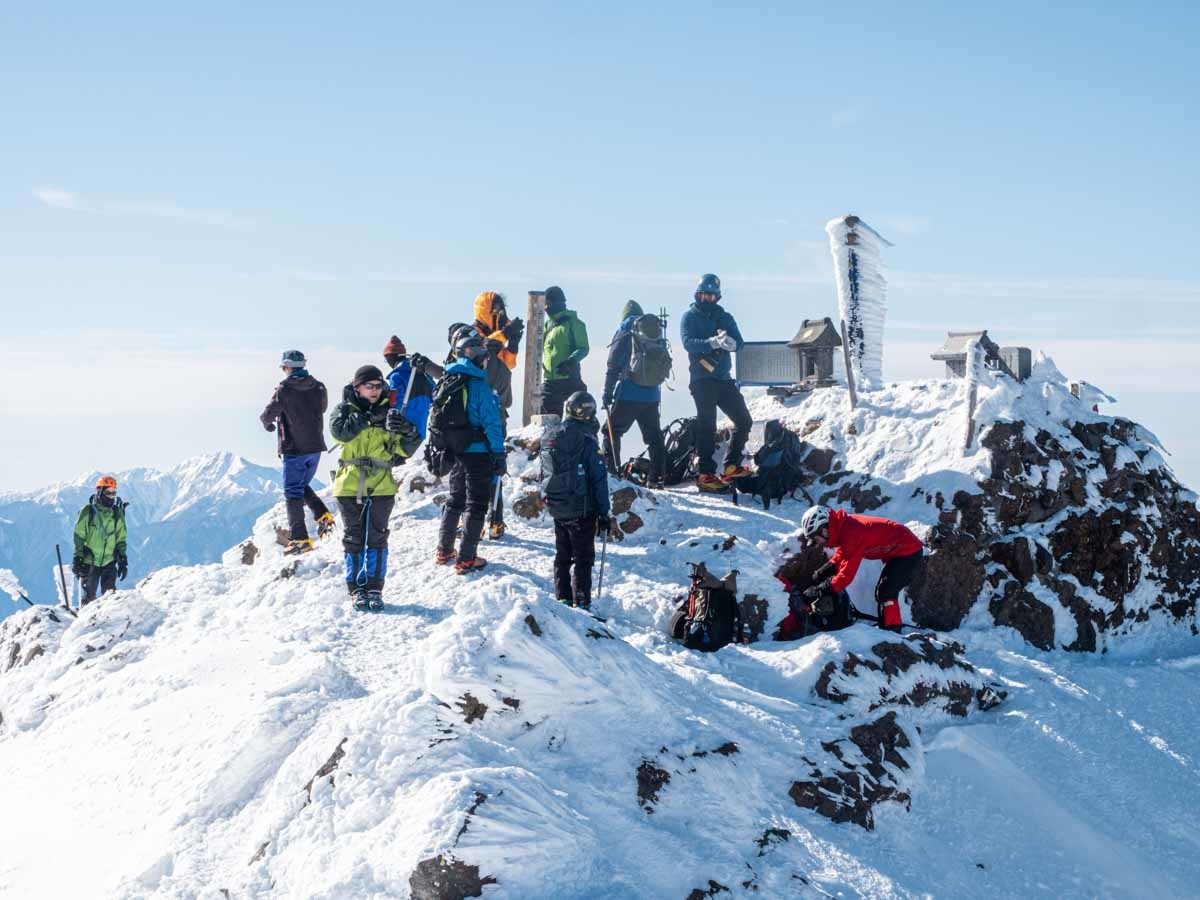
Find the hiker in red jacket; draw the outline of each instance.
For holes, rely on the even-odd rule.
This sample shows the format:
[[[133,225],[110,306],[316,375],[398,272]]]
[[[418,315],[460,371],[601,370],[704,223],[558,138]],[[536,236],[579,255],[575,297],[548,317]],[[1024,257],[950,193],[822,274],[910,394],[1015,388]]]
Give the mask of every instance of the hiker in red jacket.
[[[835,551],[829,561],[813,573],[813,586],[803,591],[806,598],[816,599],[825,595],[836,595],[847,589],[857,573],[863,559],[884,560],[884,565],[876,590],[879,626],[888,630],[899,631],[902,621],[898,599],[900,591],[913,580],[923,563],[924,545],[906,526],[885,518],[852,514],[822,506],[813,506],[803,515],[800,528],[803,536],[810,544]]]

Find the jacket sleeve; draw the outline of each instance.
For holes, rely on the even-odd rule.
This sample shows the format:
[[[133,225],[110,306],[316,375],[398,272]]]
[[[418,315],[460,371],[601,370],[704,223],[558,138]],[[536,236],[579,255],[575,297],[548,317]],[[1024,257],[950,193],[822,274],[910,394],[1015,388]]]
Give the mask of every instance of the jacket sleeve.
[[[608,474],[599,445],[594,443],[586,454],[587,477],[593,500],[598,515],[609,515],[610,509],[610,497],[608,487]]]
[[[88,507],[85,505],[78,515],[74,530],[74,555],[86,559],[89,552],[87,547],[88,515]]]
[[[565,332],[561,327],[557,327],[556,323],[552,323],[547,326],[543,340],[542,363],[544,371],[553,375],[558,367],[565,359]]]
[[[422,438],[419,432],[415,431],[407,437],[402,434],[396,434],[394,437],[395,442],[393,445],[395,455],[405,458],[411,458],[422,443]]]
[[[737,343],[737,350],[741,350],[745,343],[736,321],[732,315],[726,311],[722,322],[722,326],[728,335],[734,338]]]
[[[282,389],[282,385],[276,387],[271,399],[260,416],[260,420],[264,426],[274,425],[282,413],[283,406],[280,397],[280,393]]]
[[[116,516],[115,533],[115,555],[118,560],[127,559],[127,534],[126,519],[123,509],[120,515]]]
[[[704,355],[710,353],[713,349],[708,342],[708,335],[700,335],[702,322],[700,318],[690,309],[682,315],[680,325],[682,342],[685,349],[691,355]]]
[[[322,417],[328,408],[328,396],[326,388],[322,383],[319,388],[320,404],[320,410]]]
[[[837,566],[837,571],[830,580],[830,588],[836,592],[845,591],[854,579],[862,560],[862,555],[858,553],[846,553],[843,547],[839,547],[829,561]]]
[[[586,324],[579,319],[575,319],[572,326],[575,349],[569,355],[568,359],[573,362],[580,362],[587,357],[590,351]]]
[[[616,385],[629,365],[631,354],[631,343],[627,338],[629,333],[620,327],[614,337],[609,349],[604,390],[604,398],[611,398],[615,391]]]
[[[361,411],[349,403],[343,402],[334,407],[330,422],[330,428],[335,440],[341,443],[347,443],[355,438],[363,431],[367,424],[366,420]]]

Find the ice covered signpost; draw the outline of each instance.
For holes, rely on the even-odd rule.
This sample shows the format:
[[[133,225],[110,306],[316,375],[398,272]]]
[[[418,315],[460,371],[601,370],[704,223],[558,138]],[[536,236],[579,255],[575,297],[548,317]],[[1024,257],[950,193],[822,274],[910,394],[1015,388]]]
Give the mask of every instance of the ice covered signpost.
[[[893,245],[855,215],[832,219],[826,226],[835,263],[835,271],[847,366],[847,379],[853,399],[856,385],[859,389],[871,389],[882,384],[882,343],[886,303],[886,281],[882,272],[882,249]]]

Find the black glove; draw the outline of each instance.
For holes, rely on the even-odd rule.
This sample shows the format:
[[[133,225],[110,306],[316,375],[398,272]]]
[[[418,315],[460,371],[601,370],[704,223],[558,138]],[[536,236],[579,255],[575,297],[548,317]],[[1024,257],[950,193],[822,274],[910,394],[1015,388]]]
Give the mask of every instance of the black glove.
[[[603,396],[601,405],[603,409],[610,409],[614,400],[614,391],[606,391]]]
[[[825,581],[837,572],[838,566],[831,559],[814,571],[811,576],[814,583]]]
[[[86,564],[81,556],[75,556],[73,559],[71,569],[75,577],[82,579],[86,578],[89,573],[90,565]]]
[[[412,369],[419,372],[424,372],[430,361],[428,358],[418,353],[415,353],[410,355],[409,359]]]
[[[806,589],[802,593],[803,596],[811,600],[815,600],[824,596],[833,594],[829,581],[822,581]]]
[[[118,556],[116,561],[117,565],[117,574],[118,580],[123,581],[125,580],[128,574],[128,564],[127,557],[123,556]]]
[[[263,423],[264,427],[267,432],[274,432],[276,429],[276,425],[272,422]]]
[[[503,476],[507,475],[507,459],[506,454],[501,453],[492,455],[492,473],[493,477],[498,476]]]
[[[606,514],[597,515],[597,533],[601,535],[609,533],[612,523],[610,515]]]
[[[388,432],[400,434],[402,437],[411,438],[416,432],[416,427],[405,416],[403,412],[400,408],[392,408],[387,413],[384,426]]]
[[[494,356],[505,348],[505,344],[499,340],[495,339],[488,339],[486,342],[487,349],[490,355]]]
[[[515,318],[504,326],[502,330],[508,342],[510,350],[513,349],[515,344],[519,344],[523,336],[525,328],[524,324],[521,318]]]

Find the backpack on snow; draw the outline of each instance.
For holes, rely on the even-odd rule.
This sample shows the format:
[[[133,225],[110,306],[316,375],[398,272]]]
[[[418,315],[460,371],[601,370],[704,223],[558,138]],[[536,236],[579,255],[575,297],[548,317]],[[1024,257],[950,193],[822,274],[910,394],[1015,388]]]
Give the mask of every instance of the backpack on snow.
[[[770,420],[765,424],[763,446],[753,455],[757,470],[755,474],[740,481],[738,487],[742,493],[759,496],[765,508],[769,509],[772,500],[782,503],[783,497],[791,495],[801,486],[804,476],[802,461],[804,456],[803,443],[797,435],[778,420]]]
[[[598,445],[581,428],[569,428],[563,423],[549,430],[542,441],[540,452],[542,465],[543,491],[547,510],[554,519],[568,520],[581,518],[595,513],[584,463],[584,454],[598,452]]]
[[[815,633],[839,630],[850,627],[856,620],[855,609],[847,593],[843,591],[833,595],[825,595],[815,601],[809,601],[796,591],[789,595],[789,610],[793,627],[785,633],[784,628],[785,620],[779,624],[774,637],[775,640],[792,640],[802,638]]]
[[[430,406],[426,459],[432,472],[439,477],[447,474],[454,464],[456,457],[464,453],[471,444],[487,439],[482,427],[471,424],[467,411],[467,403],[469,376],[461,373],[449,373],[436,384]]]
[[[668,634],[688,648],[709,652],[717,650],[733,642],[743,642],[742,618],[737,599],[736,570],[731,571],[724,579],[717,579],[709,573],[703,563],[692,564],[691,586],[688,597],[679,604],[668,625]]]
[[[676,485],[696,477],[698,473],[698,464],[696,458],[696,448],[694,434],[695,418],[673,420],[663,431],[665,452],[664,481],[665,485]]]
[[[672,370],[672,360],[669,341],[664,335],[663,321],[659,316],[648,314],[637,317],[633,322],[629,335],[631,346],[630,360],[626,374],[630,381],[639,386],[646,387],[658,387],[670,377]]]

